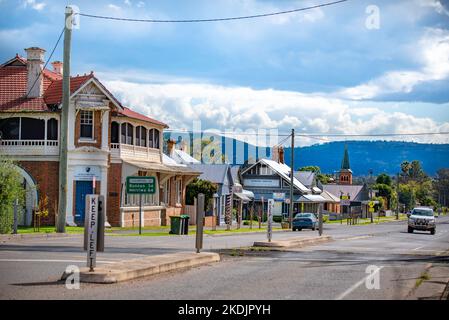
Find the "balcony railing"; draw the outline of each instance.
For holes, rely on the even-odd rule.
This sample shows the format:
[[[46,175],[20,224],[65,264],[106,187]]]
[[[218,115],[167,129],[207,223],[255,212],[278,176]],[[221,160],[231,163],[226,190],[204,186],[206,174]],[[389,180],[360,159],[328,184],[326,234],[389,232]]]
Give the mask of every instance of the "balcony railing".
[[[111,156],[114,158],[120,158],[134,160],[141,160],[155,162],[161,162],[160,154],[160,150],[158,149],[131,145],[118,143],[110,143]]]
[[[0,140],[0,154],[9,155],[55,155],[59,155],[59,142],[56,140]]]

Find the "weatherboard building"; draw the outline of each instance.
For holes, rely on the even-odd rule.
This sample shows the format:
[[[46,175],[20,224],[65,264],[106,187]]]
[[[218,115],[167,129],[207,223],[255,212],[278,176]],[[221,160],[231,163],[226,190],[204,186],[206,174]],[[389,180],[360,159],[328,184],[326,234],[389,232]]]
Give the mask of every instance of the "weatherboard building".
[[[70,96],[68,134],[68,154],[66,222],[70,225],[83,225],[86,194],[95,193],[105,195],[106,222],[113,226],[132,226],[138,224],[139,218],[138,195],[127,195],[125,186],[126,176],[154,176],[156,180],[156,194],[143,196],[143,226],[152,226],[166,224],[169,216],[180,214],[185,203],[185,189],[188,183],[201,173],[171,160],[162,153],[162,134],[166,124],[138,113],[124,106],[92,73],[70,77]],[[25,204],[21,211],[20,221],[21,225],[30,225],[33,220],[33,213],[42,199],[47,198],[49,214],[42,222],[51,225],[55,223],[59,190],[60,121],[62,101],[62,62],[52,62],[53,70],[43,68],[45,50],[33,47],[26,49],[27,58],[17,55],[0,66],[0,156],[11,158],[16,162],[23,179],[23,186],[26,190]]]

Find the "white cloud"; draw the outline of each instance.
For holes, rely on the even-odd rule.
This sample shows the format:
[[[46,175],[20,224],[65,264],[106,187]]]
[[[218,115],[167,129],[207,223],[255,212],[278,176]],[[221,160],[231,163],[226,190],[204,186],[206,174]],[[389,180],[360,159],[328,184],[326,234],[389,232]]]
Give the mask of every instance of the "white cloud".
[[[118,11],[122,8],[121,7],[113,4],[108,4],[107,8],[108,6],[108,8],[113,10]]]
[[[424,7],[429,7],[433,8],[436,12],[440,14],[444,14],[449,16],[449,12],[448,7],[447,9],[448,4],[443,5],[444,2],[441,2],[445,0],[417,0],[418,4]]]
[[[417,44],[415,48],[417,60],[421,63],[421,68],[416,71],[412,70],[394,71],[388,72],[379,77],[354,87],[344,89],[337,93],[338,96],[355,100],[370,99],[381,95],[395,93],[408,93],[412,91],[414,87],[422,83],[431,81],[442,80],[449,77],[449,31],[442,29],[428,29],[426,33]]]
[[[46,6],[46,3],[42,2],[38,2],[35,0],[27,0],[23,1],[23,7],[25,8],[30,7],[35,10],[40,11]]]
[[[146,84],[112,80],[104,82],[109,89],[126,105],[137,111],[165,122],[173,129],[193,129],[193,121],[201,121],[202,129],[235,130],[277,129],[281,133],[289,132],[292,127],[299,133],[316,133],[367,134],[390,133],[429,132],[449,131],[449,122],[439,123],[427,117],[418,117],[402,112],[387,112],[375,107],[363,107],[351,106],[343,100],[298,92],[267,89],[257,90],[245,87],[227,87],[200,83]],[[440,136],[398,137],[394,139],[424,142],[449,143],[446,135]],[[318,140],[299,136],[297,144],[305,145],[330,140],[325,138]],[[248,137],[248,142],[254,142],[254,138]]]

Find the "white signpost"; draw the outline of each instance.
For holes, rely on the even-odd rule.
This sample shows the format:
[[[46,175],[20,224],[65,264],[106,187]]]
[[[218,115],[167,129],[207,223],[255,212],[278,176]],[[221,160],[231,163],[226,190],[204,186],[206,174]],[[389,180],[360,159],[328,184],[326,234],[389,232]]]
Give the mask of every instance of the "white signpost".
[[[272,236],[272,229],[273,215],[274,199],[268,199],[268,208],[267,217],[268,221],[267,230],[267,234],[268,242],[271,242]]]
[[[98,201],[99,195],[86,195],[86,204],[88,224],[88,234],[87,232],[88,237],[87,248],[87,267],[89,267],[89,271],[92,272],[96,266],[97,239],[98,223]]]

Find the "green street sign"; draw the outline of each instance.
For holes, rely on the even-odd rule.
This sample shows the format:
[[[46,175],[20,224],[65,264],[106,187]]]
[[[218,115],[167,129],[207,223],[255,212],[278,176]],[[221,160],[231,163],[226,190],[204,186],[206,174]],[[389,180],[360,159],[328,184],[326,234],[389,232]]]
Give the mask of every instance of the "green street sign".
[[[156,181],[155,177],[149,176],[130,176],[126,178],[126,190],[127,194],[154,194],[156,191]]]

